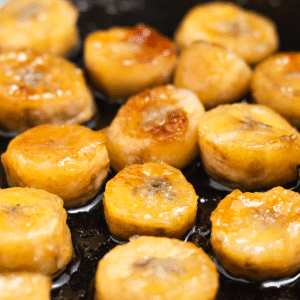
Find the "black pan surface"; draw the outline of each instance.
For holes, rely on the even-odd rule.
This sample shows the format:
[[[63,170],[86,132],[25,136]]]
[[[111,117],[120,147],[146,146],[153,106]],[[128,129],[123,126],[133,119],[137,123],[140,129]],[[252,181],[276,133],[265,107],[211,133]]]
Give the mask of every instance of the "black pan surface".
[[[66,269],[59,277],[54,279],[51,296],[51,300],[77,300],[81,299],[92,300],[94,295],[94,284],[93,280],[98,262],[106,253],[120,242],[111,237],[104,219],[102,201],[103,191],[87,206],[77,209],[68,210],[68,222],[72,235],[75,252],[75,256]],[[193,6],[204,1],[186,0],[74,0],[72,2],[78,7],[80,14],[78,23],[82,43],[88,34],[98,29],[104,29],[115,25],[120,26],[126,25],[133,26],[140,21],[155,28],[162,33],[172,38],[175,30],[184,15]],[[203,249],[213,258],[209,242],[211,224],[209,220],[210,215],[221,199],[225,197],[230,191],[210,179],[203,171],[200,160],[196,159],[192,164],[183,171],[188,181],[192,183],[199,198],[198,211],[196,224],[185,239],[191,241]],[[236,299],[293,300],[300,299],[300,273],[292,278],[285,278],[280,280],[263,282],[255,284],[232,278],[219,266],[220,276],[220,288],[217,296],[217,300]],[[300,0],[236,0],[235,3],[247,8],[260,12],[274,20],[277,24],[280,38],[280,51],[300,51]],[[99,93],[93,92],[99,108],[99,114],[92,127],[96,129],[100,129],[108,125],[124,100],[117,101],[112,103]],[[81,47],[71,60],[84,69]],[[11,137],[0,137],[0,152],[4,152]],[[0,174],[0,180],[2,187],[7,187],[3,170]],[[300,192],[299,181],[287,187]],[[109,178],[114,177],[114,172],[110,170]],[[252,101],[247,96],[243,101]]]

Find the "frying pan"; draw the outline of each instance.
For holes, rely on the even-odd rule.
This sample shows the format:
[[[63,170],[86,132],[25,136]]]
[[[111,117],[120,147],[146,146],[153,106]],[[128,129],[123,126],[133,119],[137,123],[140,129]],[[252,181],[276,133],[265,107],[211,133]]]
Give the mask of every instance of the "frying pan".
[[[54,279],[51,295],[51,300],[74,300],[81,299],[92,300],[94,293],[94,277],[98,261],[111,249],[122,242],[115,239],[111,236],[104,219],[102,202],[103,190],[86,206],[76,209],[69,209],[67,221],[71,231],[75,252],[74,257],[63,273]],[[73,0],[72,2],[78,7],[80,14],[78,22],[82,44],[89,33],[99,29],[104,29],[114,26],[133,26],[140,22],[152,26],[163,34],[172,38],[175,30],[183,17],[190,8],[197,4],[209,1],[183,0]],[[183,171],[188,181],[192,183],[199,197],[198,212],[195,227],[186,235],[185,240],[190,241],[201,247],[214,259],[209,242],[211,224],[209,220],[211,213],[217,205],[231,190],[224,187],[215,182],[206,175],[198,158]],[[231,277],[218,265],[220,276],[220,287],[216,299],[221,300],[249,299],[253,300],[258,299],[270,300],[276,299],[295,300],[300,298],[300,275],[296,274],[293,278],[287,278],[257,283],[251,283]],[[300,51],[300,0],[237,0],[233,2],[239,5],[259,12],[267,16],[276,22],[280,39],[280,51]],[[111,102],[98,92],[94,91],[94,95],[100,112],[91,126],[95,129],[101,129],[109,124],[124,100]],[[81,46],[71,58],[78,66],[84,69]],[[0,137],[0,152],[4,152],[11,137],[6,135]],[[1,187],[7,187],[4,173],[1,165],[0,179]],[[295,182],[286,188],[300,192],[299,182]],[[108,180],[116,174],[110,170]],[[243,100],[251,102],[250,96],[246,96]]]

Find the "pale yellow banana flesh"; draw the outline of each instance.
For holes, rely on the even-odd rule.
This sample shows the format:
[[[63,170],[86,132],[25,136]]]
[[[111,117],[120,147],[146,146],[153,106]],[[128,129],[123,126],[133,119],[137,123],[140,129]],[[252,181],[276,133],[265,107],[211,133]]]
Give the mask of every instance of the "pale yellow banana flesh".
[[[206,171],[212,178],[229,187],[234,188],[238,188],[246,191],[266,189],[279,185],[284,185],[298,179],[298,175],[297,166],[300,160],[299,135],[298,131],[292,127],[289,123],[278,114],[265,106],[239,103],[240,104],[221,105],[205,113],[201,119],[199,125],[199,138],[200,152],[203,164]]]
[[[289,122],[295,126],[300,126],[300,86],[299,82],[300,72],[300,52],[289,52],[287,53],[279,53],[270,57],[259,64],[258,64],[254,70],[251,85],[251,90],[253,98],[255,99],[257,103],[265,105],[273,109],[284,116]]]
[[[222,200],[211,216],[212,226],[211,244],[214,252],[223,266],[233,275],[255,281],[276,278],[288,277],[294,275],[299,269],[300,258],[299,253],[299,227],[300,223],[299,212],[300,194],[280,187],[276,187],[266,192],[260,193],[243,193],[238,190],[234,191]]]
[[[64,200],[65,207],[70,207],[81,206],[98,193],[107,176],[110,164],[108,154],[106,147],[106,137],[102,131],[94,131],[83,126],[75,124],[73,125],[43,125],[32,128],[14,138],[9,144],[6,152],[2,154],[1,158],[7,177],[8,182],[10,186],[14,186],[29,187],[43,189],[59,196]]]
[[[214,299],[218,288],[218,274],[215,265],[202,249],[189,242],[185,243],[182,241],[175,239],[152,237],[141,237],[131,241],[125,245],[118,246],[105,255],[98,265],[95,281],[96,290],[95,295],[95,300],[127,300],[142,299],[146,300],[155,299],[172,299],[197,300],[201,294],[201,299],[205,300]]]
[[[107,145],[112,167],[118,172],[128,165],[152,161],[161,161],[180,169],[185,167],[194,159],[198,152],[197,137],[197,131],[198,121],[200,117],[204,112],[204,107],[195,94],[189,90],[177,88],[171,85],[166,85],[147,90],[130,98],[119,110],[109,127],[103,130],[109,139]]]
[[[6,273],[0,273],[0,295],[1,300],[50,300],[51,284],[51,280],[48,276],[36,273],[24,272],[10,272]]]
[[[249,89],[252,71],[246,62],[234,53],[223,47],[202,42],[198,42],[182,51],[178,61],[174,76],[174,82],[175,86],[188,89],[196,93],[200,100],[206,108],[211,108],[221,104],[234,102],[244,96]]]
[[[134,235],[142,235],[165,236],[181,238],[193,225],[195,221],[197,209],[197,196],[192,186],[180,171],[168,165],[160,163],[149,163],[132,165],[125,168],[106,184],[103,203],[106,221],[111,233],[118,238],[127,239]]]
[[[62,271],[70,260],[73,253],[70,231],[66,223],[67,214],[63,206],[63,201],[57,196],[41,190],[26,188],[9,188],[0,190],[0,273],[12,271],[24,271],[35,272],[53,276]]]
[[[184,48],[189,46],[193,43],[199,41],[205,41],[214,44],[220,45],[236,53],[250,63],[253,64],[257,63],[277,50],[279,42],[278,34],[275,24],[269,19],[259,14],[244,9],[232,3],[216,2],[197,5],[188,12],[181,22],[175,34],[175,41],[179,48]]]
[[[61,57],[54,56],[47,54],[38,54],[30,50],[25,50],[18,52],[4,52],[0,54],[0,122],[1,126],[9,130],[20,132],[41,124],[63,124],[82,123],[88,121],[94,116],[96,109],[93,97],[89,89],[86,84],[82,71],[72,63]]]
[[[50,53],[56,55],[69,55],[79,45],[79,34],[76,26],[78,15],[78,10],[69,1],[63,0],[15,0],[7,2],[0,7],[0,49],[3,51],[17,51],[29,48],[41,53]]]
[[[107,95],[111,99],[125,98],[133,95],[147,88],[168,83],[170,81],[176,62],[176,57],[175,46],[173,42],[153,29],[145,25],[139,24],[134,27],[114,27],[107,30],[96,31],[88,36],[85,42],[84,51],[84,58],[86,67],[96,87]]]

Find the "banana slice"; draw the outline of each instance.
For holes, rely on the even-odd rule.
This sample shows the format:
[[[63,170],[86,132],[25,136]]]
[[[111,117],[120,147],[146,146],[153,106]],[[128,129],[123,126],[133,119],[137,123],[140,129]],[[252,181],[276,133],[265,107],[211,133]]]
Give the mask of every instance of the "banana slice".
[[[170,81],[176,60],[175,46],[173,42],[153,29],[145,25],[139,24],[134,27],[114,27],[107,30],[97,31],[89,35],[85,41],[84,50],[84,55],[85,65],[96,87],[107,95],[111,99],[125,98],[137,93],[147,88],[167,83]]]
[[[66,207],[72,207],[84,204],[98,193],[108,173],[109,167],[109,162],[108,153],[106,149],[106,136],[100,131],[93,131],[83,126],[75,125],[41,125],[31,129],[17,136],[10,142],[6,151],[1,157],[4,168],[7,176],[7,180],[10,186],[16,186],[38,188],[60,196],[64,201]]]
[[[181,238],[194,224],[197,211],[197,196],[192,185],[188,182],[180,171],[168,165],[160,163],[152,163],[138,164],[126,167],[107,183],[105,189],[103,202],[106,221],[111,233],[116,236],[125,240],[134,235],[143,235],[164,236]]]
[[[229,187],[245,190],[256,190],[265,189],[279,185],[284,185],[298,179],[297,165],[299,165],[300,159],[300,137],[298,131],[293,128],[289,123],[278,114],[265,106],[239,103],[228,105],[221,105],[205,113],[199,123],[199,142],[202,161],[205,169],[209,176]]]
[[[228,49],[236,53],[243,58],[249,63],[254,64],[276,51],[278,47],[279,41],[277,30],[273,21],[255,12],[246,10],[232,3],[226,2],[216,2],[197,5],[189,11],[181,22],[175,34],[175,41],[179,48],[184,48],[189,46],[196,41],[204,41],[223,46]]]
[[[221,104],[233,102],[244,96],[249,89],[252,72],[250,68],[244,60],[232,52],[223,47],[202,42],[198,42],[184,50],[180,55],[174,76],[174,85],[181,88],[186,88],[196,93],[199,98],[206,108],[211,108]]]
[[[256,102],[270,107],[282,115],[293,125],[300,127],[300,80],[299,82],[300,74],[300,52],[290,52],[286,53],[279,53],[265,60],[255,67],[253,75],[251,86],[252,95]]]
[[[57,196],[42,190],[26,188],[9,188],[0,190],[0,273],[12,271],[24,271],[35,272],[53,276],[63,270],[72,257],[73,250],[70,232],[66,222],[67,214],[63,206],[63,201]]]
[[[48,276],[36,273],[22,272],[10,272],[0,274],[0,299],[3,300],[50,300],[51,282],[50,278]]]
[[[298,193],[279,187],[277,187],[263,193],[243,193],[238,190],[235,190],[221,201],[211,216],[212,225],[211,244],[214,252],[224,267],[235,276],[245,278],[253,281],[291,276],[300,270],[300,257],[299,253],[300,239],[300,233],[299,229],[300,223],[299,210],[300,196]]]
[[[176,239],[153,237],[141,237],[131,241],[125,245],[119,245],[105,255],[98,265],[95,281],[96,290],[95,297],[96,300],[136,300],[168,299],[185,300],[209,300],[215,298],[219,284],[219,277],[215,265],[205,252],[190,242],[184,242]]]
[[[95,113],[96,108],[94,102],[93,97],[85,82],[82,71],[73,64],[63,58],[44,54],[39,55],[29,50],[18,52],[10,52],[0,53],[0,125],[9,130],[21,132],[38,125],[48,123],[59,124],[82,123],[91,119]]]
[[[7,4],[0,5],[0,49],[3,51],[17,51],[29,48],[42,53],[46,52],[56,55],[68,55],[79,45],[79,34],[76,26],[78,15],[78,11],[69,1],[61,0],[12,0],[10,1],[3,1]]]
[[[107,148],[109,153],[112,167],[117,171],[119,171],[128,165],[152,161],[162,161],[177,168],[181,169],[188,165],[195,157],[198,152],[197,137],[198,121],[200,117],[204,112],[204,107],[194,93],[188,90],[177,88],[171,85],[152,88],[130,98],[125,105],[121,107],[109,127],[104,129],[104,131],[108,138]]]

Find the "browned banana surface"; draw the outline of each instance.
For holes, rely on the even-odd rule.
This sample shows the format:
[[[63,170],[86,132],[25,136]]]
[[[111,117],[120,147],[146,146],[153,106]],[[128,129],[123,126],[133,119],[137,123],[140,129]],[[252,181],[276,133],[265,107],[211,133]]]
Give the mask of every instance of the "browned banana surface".
[[[181,89],[171,85],[166,85],[147,90],[130,98],[119,110],[109,127],[103,130],[108,138],[107,148],[109,153],[112,167],[117,171],[119,171],[128,165],[152,161],[161,161],[180,169],[186,166],[194,159],[198,152],[197,135],[198,120],[204,112],[204,108],[202,104],[194,93],[186,89]]]
[[[94,131],[83,126],[75,124],[73,125],[41,125],[31,129],[19,135],[10,142],[6,152],[1,157],[7,175],[7,179],[10,186],[17,186],[43,189],[49,192],[60,196],[64,201],[66,207],[71,207],[83,205],[94,196],[98,192],[107,176],[110,164],[106,147],[106,137],[102,131]]]
[[[205,170],[212,178],[229,187],[252,191],[265,189],[280,185],[285,185],[298,179],[298,173],[297,169],[300,159],[300,136],[297,130],[292,127],[288,122],[277,113],[266,106],[252,104],[238,103],[236,104],[221,105],[205,113],[200,120],[199,127],[199,141],[201,157]]]
[[[189,47],[181,52],[175,72],[174,77],[174,84],[178,87],[188,89],[196,93],[199,98],[206,108],[211,108],[221,104],[230,103],[238,100],[245,95],[249,89],[252,72],[247,63],[237,55],[223,47],[202,42],[198,42]]]
[[[185,233],[192,227],[195,222],[197,207],[197,196],[191,184],[188,182],[180,171],[168,165],[154,162],[150,163],[132,165],[125,168],[106,184],[103,202],[104,206],[105,218],[111,233],[115,236],[126,240],[134,235],[143,235],[164,236],[182,238]]]
[[[137,300],[141,299],[148,300],[156,299],[165,300],[194,300],[199,299],[199,294],[202,300],[211,300],[215,298],[218,288],[218,274],[215,265],[202,249],[189,242],[185,243],[182,241],[175,239],[155,237],[141,237],[131,241],[125,245],[118,246],[106,254],[103,259],[99,262],[95,280],[96,291],[95,296],[95,300]]]
[[[212,228],[211,243],[213,250],[224,267],[233,275],[251,280],[264,280],[292,276],[299,270],[300,256],[299,254],[300,218],[299,212],[300,208],[300,194],[280,187],[277,187],[263,193],[243,193],[238,190],[235,190],[221,201],[211,216]]]
[[[56,55],[69,55],[79,43],[78,31],[76,26],[78,15],[77,9],[68,0],[8,0],[0,6],[0,51],[17,51],[29,48],[42,53],[46,52]]]
[[[270,107],[282,115],[292,124],[299,127],[300,125],[300,52],[288,52],[284,53],[279,53],[270,57],[257,65],[254,71],[251,86],[252,95],[256,102]]]
[[[107,30],[96,31],[88,36],[85,42],[84,55],[85,65],[96,87],[107,95],[111,99],[125,98],[133,95],[147,88],[168,83],[172,76],[176,61],[175,45],[170,39],[162,35],[150,27],[143,24],[139,24],[134,27],[114,27]]]
[[[256,12],[246,10],[233,3],[227,2],[212,2],[198,5],[188,12],[179,25],[175,34],[175,41],[180,48],[184,48],[189,46],[196,41],[204,41],[223,46],[236,53],[250,63],[253,64],[257,63],[277,50],[279,43],[279,39],[275,23],[271,20]]]
[[[16,52],[6,52],[0,53],[0,125],[6,129],[21,132],[38,125],[47,123],[56,124],[61,124],[82,123],[90,120],[93,116],[96,110],[93,97],[86,84],[82,71],[74,64],[61,57],[44,54],[38,54],[30,50]]]
[[[63,206],[63,201],[57,196],[42,190],[27,188],[9,188],[0,190],[0,273],[12,271],[25,271],[41,273],[47,275],[55,275],[63,270],[72,257],[73,250],[70,231],[66,223],[67,214]]]

